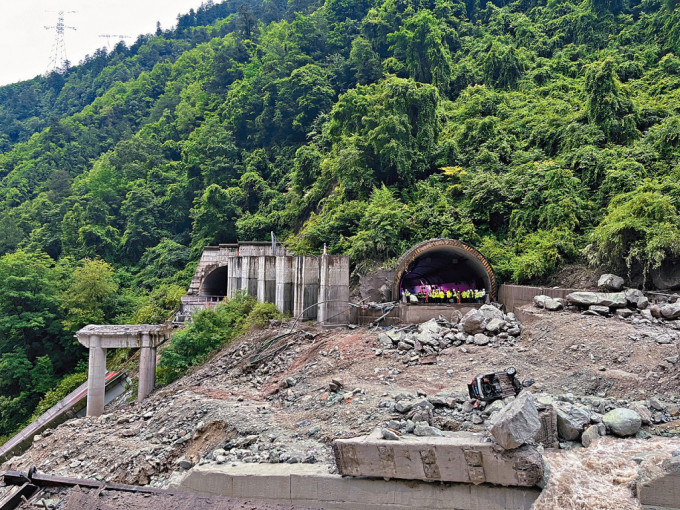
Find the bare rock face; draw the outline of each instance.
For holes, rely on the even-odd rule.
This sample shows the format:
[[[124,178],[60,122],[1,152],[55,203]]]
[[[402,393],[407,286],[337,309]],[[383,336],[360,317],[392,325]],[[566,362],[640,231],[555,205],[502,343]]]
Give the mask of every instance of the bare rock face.
[[[541,427],[538,413],[533,396],[529,391],[522,391],[513,402],[502,409],[493,416],[489,423],[489,430],[499,444],[506,449],[512,449],[517,448],[534,438],[539,431]]]
[[[604,274],[599,277],[598,283],[598,288],[600,288],[611,291],[619,291],[623,288],[624,282],[623,278],[613,274]]]
[[[461,323],[463,327],[465,333],[472,335],[483,332],[486,319],[479,310],[471,310],[462,318]]]

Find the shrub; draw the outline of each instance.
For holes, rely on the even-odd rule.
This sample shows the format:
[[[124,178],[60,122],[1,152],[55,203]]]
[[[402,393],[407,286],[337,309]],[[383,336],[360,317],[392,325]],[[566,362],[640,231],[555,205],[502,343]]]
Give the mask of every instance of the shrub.
[[[250,325],[264,323],[273,315],[270,307],[276,309],[270,304],[257,305],[254,298],[241,292],[233,298],[225,300],[214,309],[207,309],[193,315],[190,326],[174,334],[169,345],[162,353],[157,376],[160,384],[168,384],[182,376],[190,367],[203,363],[208,357],[210,353],[231,341]]]

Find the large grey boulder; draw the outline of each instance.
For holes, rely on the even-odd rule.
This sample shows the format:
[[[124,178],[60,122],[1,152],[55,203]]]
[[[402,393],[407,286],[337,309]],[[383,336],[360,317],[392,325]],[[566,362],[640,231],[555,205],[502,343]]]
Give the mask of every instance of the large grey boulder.
[[[585,408],[576,406],[568,403],[561,402],[555,404],[557,415],[557,425],[559,437],[565,440],[571,441],[578,440],[586,425],[590,424],[590,420],[591,414],[589,410]]]
[[[482,333],[479,333],[474,335],[474,344],[477,345],[481,346],[486,345],[490,342],[490,338]]]
[[[548,298],[545,302],[545,309],[551,311],[558,311],[562,309],[563,307],[563,303],[559,300],[551,298]]]
[[[639,414],[631,409],[621,408],[616,408],[605,414],[602,419],[607,428],[614,434],[621,437],[631,436],[636,434],[640,430],[641,424],[641,418]]]
[[[625,289],[624,294],[628,303],[633,306],[639,309],[646,309],[649,305],[649,301],[642,291],[637,289]]]
[[[583,432],[581,440],[583,446],[587,448],[596,440],[600,438],[599,429],[597,425],[592,425]]]
[[[506,406],[495,414],[489,421],[489,430],[498,443],[505,449],[512,449],[517,448],[534,438],[539,431],[541,427],[538,413],[533,396],[529,391],[522,391],[513,402]]]
[[[666,304],[660,307],[660,312],[662,317],[671,320],[675,319],[680,318],[680,302],[670,304]]]
[[[604,306],[618,308],[622,308],[626,306],[627,302],[624,292],[610,293],[593,292],[581,291],[568,294],[566,298],[569,303],[584,307],[593,306],[591,305]]]
[[[479,310],[471,310],[462,318],[461,323],[463,327],[465,333],[472,335],[480,333],[484,330],[484,326],[486,319]]]
[[[536,295],[538,296],[534,296],[533,301],[535,306],[539,308],[545,308],[545,304],[546,300],[550,299],[550,297],[546,295]]]
[[[493,318],[486,324],[485,329],[490,332],[494,334],[498,333],[507,323],[503,319]]]
[[[652,413],[647,407],[643,401],[637,401],[630,404],[629,408],[637,413],[640,416],[642,425],[647,425],[651,424],[652,417]]]
[[[485,319],[490,320],[494,319],[494,318],[502,320],[504,319],[504,314],[501,310],[496,307],[492,305],[485,304],[479,308],[479,312],[483,315]]]
[[[612,274],[604,274],[599,277],[598,283],[598,287],[606,290],[615,291],[620,291],[623,287],[624,283],[624,279],[616,275]]]

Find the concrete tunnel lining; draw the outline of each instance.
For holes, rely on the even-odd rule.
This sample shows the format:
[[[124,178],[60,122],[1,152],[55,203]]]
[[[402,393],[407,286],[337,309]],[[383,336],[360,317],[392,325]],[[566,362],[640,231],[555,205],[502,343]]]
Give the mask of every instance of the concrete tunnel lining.
[[[497,300],[497,283],[492,266],[480,252],[468,245],[460,241],[452,239],[432,239],[414,246],[402,255],[397,264],[397,268],[393,285],[393,295],[396,300],[401,294],[401,289],[404,284],[408,287],[421,280],[440,285],[457,281],[473,283],[478,288],[484,288],[493,300]]]
[[[205,296],[212,296],[223,297],[227,295],[228,273],[228,265],[222,265],[216,267],[203,277],[200,289],[199,294]]]

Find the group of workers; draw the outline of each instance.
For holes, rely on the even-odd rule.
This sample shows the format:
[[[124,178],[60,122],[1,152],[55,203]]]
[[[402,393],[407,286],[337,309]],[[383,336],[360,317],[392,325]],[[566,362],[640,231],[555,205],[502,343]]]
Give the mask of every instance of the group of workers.
[[[485,289],[478,290],[476,289],[469,289],[460,291],[453,289],[446,290],[434,284],[427,289],[420,286],[420,290],[412,292],[405,288],[403,295],[407,303],[484,303],[486,298],[486,293]]]

